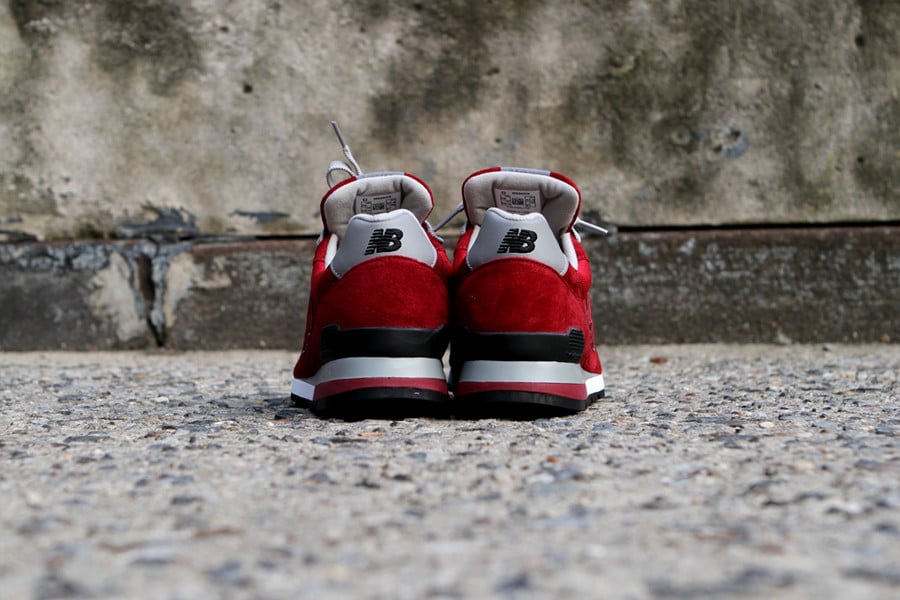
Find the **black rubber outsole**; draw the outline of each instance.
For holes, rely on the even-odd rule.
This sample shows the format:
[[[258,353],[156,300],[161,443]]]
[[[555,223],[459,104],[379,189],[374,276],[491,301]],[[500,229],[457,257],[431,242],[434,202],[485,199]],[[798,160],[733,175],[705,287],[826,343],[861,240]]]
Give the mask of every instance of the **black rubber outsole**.
[[[340,418],[346,420],[358,420],[370,418],[395,419],[418,417],[439,417],[447,415],[448,396],[437,391],[406,388],[393,388],[386,387],[361,389],[334,395],[314,401],[306,400],[292,394],[292,399],[297,406],[310,409],[314,414],[323,418]]]
[[[605,396],[605,391],[600,391],[583,400],[579,400],[545,393],[514,391],[493,391],[477,393],[456,397],[451,401],[450,413],[455,417],[466,418],[497,418],[523,420],[571,415],[585,410],[592,404]]]
[[[500,391],[476,393],[450,399],[446,395],[429,390],[415,390],[407,388],[371,388],[333,395],[317,401],[311,401],[292,394],[292,400],[296,406],[308,409],[321,418],[337,418],[345,420],[380,419],[398,419],[421,417],[470,419],[497,418],[511,420],[529,420],[573,415],[586,409],[592,404],[606,395],[604,391],[596,393],[584,400],[533,392]]]

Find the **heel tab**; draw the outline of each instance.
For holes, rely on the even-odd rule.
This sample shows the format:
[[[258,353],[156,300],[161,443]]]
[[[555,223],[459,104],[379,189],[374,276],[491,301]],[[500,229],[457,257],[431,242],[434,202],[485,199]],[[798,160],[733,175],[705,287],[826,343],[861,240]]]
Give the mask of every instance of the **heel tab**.
[[[350,218],[330,264],[330,268],[337,277],[341,277],[354,267],[364,262],[384,257],[402,257],[411,258],[433,267],[438,259],[437,251],[414,213],[406,209],[399,209],[383,214],[357,214]]]
[[[527,259],[542,263],[552,268],[561,275],[567,271],[570,262],[560,247],[558,238],[551,229],[545,217],[537,212],[524,215],[514,214],[491,206],[486,212],[481,225],[473,234],[466,256],[466,262],[472,270],[489,262],[512,258]]]

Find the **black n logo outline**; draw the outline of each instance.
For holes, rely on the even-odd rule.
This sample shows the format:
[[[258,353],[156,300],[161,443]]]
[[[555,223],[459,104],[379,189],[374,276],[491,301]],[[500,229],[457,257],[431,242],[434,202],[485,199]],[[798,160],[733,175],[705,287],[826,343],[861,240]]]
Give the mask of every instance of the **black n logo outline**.
[[[509,229],[504,236],[497,250],[498,254],[512,253],[523,254],[532,253],[535,249],[535,242],[538,236],[536,232],[531,230],[514,228],[516,229]]]
[[[399,250],[402,246],[403,231],[401,229],[391,228],[383,229],[379,228],[373,230],[364,253],[364,255],[371,255],[377,253],[394,252]]]

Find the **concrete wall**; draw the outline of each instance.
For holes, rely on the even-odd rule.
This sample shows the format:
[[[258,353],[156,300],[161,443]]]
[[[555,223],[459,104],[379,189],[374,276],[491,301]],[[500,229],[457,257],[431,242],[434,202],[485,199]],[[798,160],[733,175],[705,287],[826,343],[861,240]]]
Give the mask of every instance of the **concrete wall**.
[[[900,232],[897,227],[868,227],[781,228],[758,231],[681,231],[622,233],[611,239],[591,238],[585,241],[593,268],[593,311],[599,344],[714,342],[900,342]],[[59,349],[80,350],[162,347],[174,349],[301,348],[314,239],[253,241],[248,243],[187,242],[157,245],[144,241],[0,244],[0,351]]]
[[[0,241],[119,237],[310,233],[318,230],[317,203],[324,191],[323,167],[339,154],[327,121],[339,119],[364,170],[403,169],[423,177],[434,189],[440,214],[458,202],[459,183],[470,171],[495,164],[553,168],[574,177],[584,192],[586,208],[622,225],[900,220],[900,2],[889,0],[706,1],[694,0],[559,2],[476,0],[421,2],[394,0],[315,1],[265,0],[8,0],[0,4],[0,231]]]

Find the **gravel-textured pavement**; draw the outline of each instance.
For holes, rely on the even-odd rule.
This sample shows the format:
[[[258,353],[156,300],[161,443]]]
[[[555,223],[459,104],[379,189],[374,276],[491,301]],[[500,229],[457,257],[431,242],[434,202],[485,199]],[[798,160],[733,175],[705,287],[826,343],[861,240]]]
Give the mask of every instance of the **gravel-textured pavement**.
[[[60,353],[0,354],[0,598],[96,598],[666,598],[755,597],[812,598],[900,598],[900,381],[900,345],[868,346],[696,346],[602,348],[610,396],[577,416],[522,421],[491,419],[322,420],[290,404],[287,394],[294,355],[282,352],[184,353]]]

